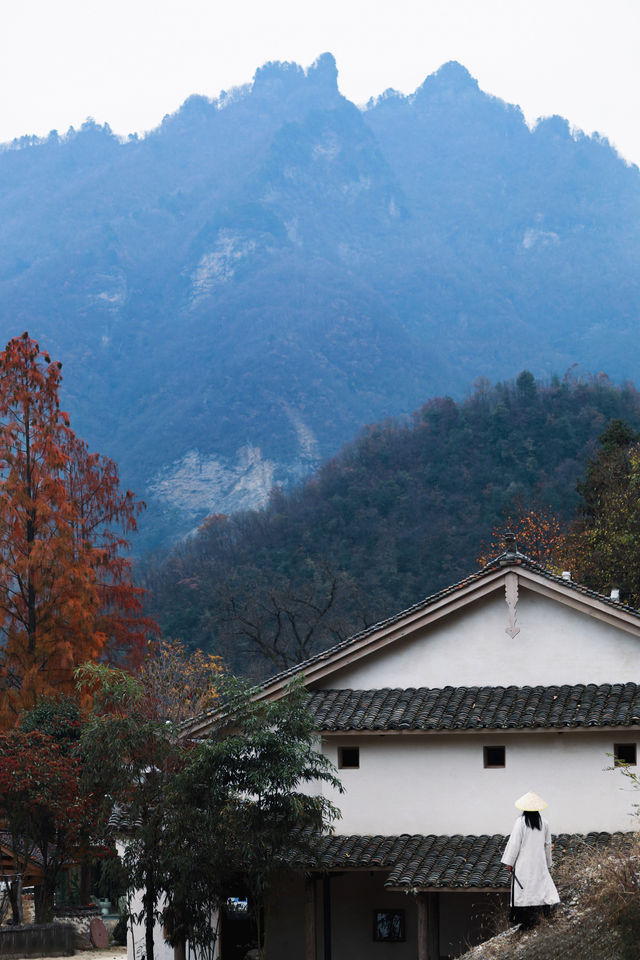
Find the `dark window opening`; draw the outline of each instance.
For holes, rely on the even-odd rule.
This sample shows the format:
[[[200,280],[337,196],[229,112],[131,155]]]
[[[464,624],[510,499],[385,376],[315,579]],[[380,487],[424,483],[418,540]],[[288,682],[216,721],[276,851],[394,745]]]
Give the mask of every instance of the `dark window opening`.
[[[483,748],[484,766],[486,768],[501,768],[505,767],[505,746],[486,746]]]
[[[614,746],[614,761],[616,765],[636,765],[637,761],[636,743],[616,743]]]
[[[338,750],[338,769],[359,768],[359,747],[340,747]]]

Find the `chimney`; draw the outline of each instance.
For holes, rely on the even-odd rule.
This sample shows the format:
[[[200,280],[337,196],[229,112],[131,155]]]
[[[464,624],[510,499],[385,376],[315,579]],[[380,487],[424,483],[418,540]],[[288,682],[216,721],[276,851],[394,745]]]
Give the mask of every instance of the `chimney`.
[[[571,572],[567,570],[563,570],[562,573],[562,579],[568,581],[572,580],[571,579]]]
[[[620,590],[617,588],[613,588],[612,590],[611,588],[610,598],[612,601],[619,602],[620,598]]]

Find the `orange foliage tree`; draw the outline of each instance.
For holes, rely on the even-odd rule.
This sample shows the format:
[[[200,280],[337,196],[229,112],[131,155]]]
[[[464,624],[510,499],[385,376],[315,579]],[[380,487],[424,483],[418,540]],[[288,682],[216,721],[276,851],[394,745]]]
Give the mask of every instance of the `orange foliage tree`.
[[[149,715],[161,720],[179,723],[215,707],[218,700],[220,679],[223,669],[222,658],[199,650],[188,652],[179,640],[161,640],[150,645],[150,651],[143,663],[138,675],[146,700]]]
[[[537,504],[527,508],[520,501],[516,501],[501,523],[493,528],[489,542],[483,542],[477,562],[483,565],[503,552],[505,532],[510,531],[515,535],[518,550],[552,572],[558,573],[564,567],[564,559],[568,552],[565,525],[548,509]]]
[[[11,340],[0,356],[0,686],[3,693],[0,719],[10,723],[20,710],[33,707],[44,695],[74,693],[73,671],[84,661],[101,658],[139,662],[147,634],[155,625],[142,616],[142,591],[132,584],[130,562],[118,552],[127,542],[124,536],[136,528],[136,517],[143,504],[136,501],[130,491],[120,492],[116,465],[108,459],[88,452],[86,445],[71,431],[68,418],[58,405],[61,370],[27,333]]]

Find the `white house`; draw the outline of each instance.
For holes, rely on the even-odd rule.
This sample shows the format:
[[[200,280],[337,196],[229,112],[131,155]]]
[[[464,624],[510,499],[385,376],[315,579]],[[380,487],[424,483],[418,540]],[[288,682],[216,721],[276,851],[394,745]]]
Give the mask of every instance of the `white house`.
[[[324,752],[335,762],[347,793],[333,798],[343,813],[333,836],[324,839],[313,863],[295,864],[282,877],[270,910],[269,960],[439,960],[459,954],[465,944],[481,937],[485,914],[499,902],[504,907],[508,876],[499,859],[516,814],[513,800],[532,789],[546,799],[558,857],[587,834],[593,843],[633,828],[633,792],[622,772],[611,769],[613,756],[635,765],[640,726],[640,611],[549,573],[519,552],[512,537],[505,552],[477,573],[263,684],[258,697],[280,697],[293,675],[304,675]],[[221,960],[235,960],[234,948],[222,925]],[[192,734],[205,734],[211,720],[206,716],[193,723]]]

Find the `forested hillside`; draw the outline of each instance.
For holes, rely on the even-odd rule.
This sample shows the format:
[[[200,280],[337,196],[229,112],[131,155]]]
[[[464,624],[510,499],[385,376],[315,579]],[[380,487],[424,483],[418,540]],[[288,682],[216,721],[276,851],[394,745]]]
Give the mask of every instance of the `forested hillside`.
[[[483,380],[463,403],[442,397],[428,402],[407,422],[389,422],[369,428],[304,483],[289,492],[277,490],[264,510],[209,518],[196,536],[147,569],[147,580],[154,597],[153,610],[166,634],[223,655],[232,668],[259,676],[298,661],[369,624],[390,615],[474,571],[482,545],[513,510],[535,506],[567,521],[573,518],[578,501],[576,487],[608,421],[618,418],[640,428],[640,395],[632,386],[614,387],[604,377],[539,384],[526,370],[513,382],[490,386]]]
[[[562,118],[549,118],[529,130],[519,109],[483,93],[462,65],[447,63],[410,97],[390,92],[360,110],[338,93],[336,63],[326,54],[307,71],[293,64],[266,64],[250,84],[212,100],[194,96],[150,134],[122,142],[96,123],[42,140],[27,137],[0,150],[0,313],[5,341],[26,329],[64,363],[63,403],[89,444],[118,460],[123,480],[150,503],[137,548],[187,530],[208,513],[255,505],[276,484],[299,479],[353,436],[362,424],[409,412],[427,396],[445,393],[460,398],[478,375],[500,380],[527,366],[538,376],[562,375],[573,363],[619,378],[640,376],[636,334],[640,303],[640,172],[622,161],[604,140],[573,133]]]

